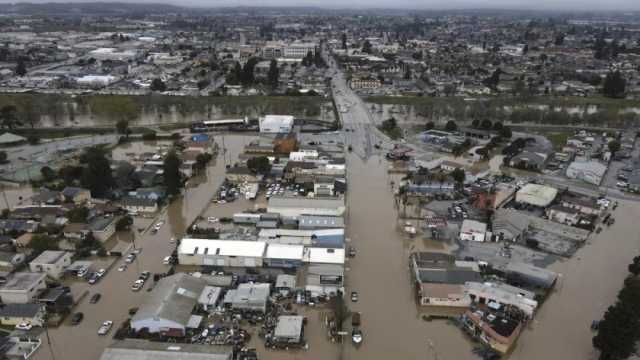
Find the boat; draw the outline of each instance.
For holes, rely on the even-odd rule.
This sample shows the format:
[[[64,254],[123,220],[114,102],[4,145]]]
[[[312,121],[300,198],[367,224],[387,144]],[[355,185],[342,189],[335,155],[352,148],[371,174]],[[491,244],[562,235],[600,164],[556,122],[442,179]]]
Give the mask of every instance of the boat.
[[[363,339],[363,335],[361,330],[356,328],[352,330],[352,341],[354,345],[358,345],[362,343]]]

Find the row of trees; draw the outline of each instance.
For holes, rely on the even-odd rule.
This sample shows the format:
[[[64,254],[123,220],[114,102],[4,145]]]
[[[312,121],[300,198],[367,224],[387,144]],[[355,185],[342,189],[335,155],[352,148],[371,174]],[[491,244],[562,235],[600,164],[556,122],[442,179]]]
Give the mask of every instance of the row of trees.
[[[58,179],[62,180],[65,186],[80,185],[90,190],[93,197],[102,198],[110,196],[116,184],[110,165],[110,162],[103,147],[96,147],[87,148],[80,158],[80,166],[75,166],[71,165],[62,167],[57,174],[49,167],[43,167],[42,173],[44,181],[52,181]],[[172,195],[178,195],[183,185],[183,179],[180,171],[181,161],[175,151],[171,150],[164,159],[163,167],[164,173],[164,184],[167,189],[167,194]],[[202,156],[197,159],[197,166],[204,167],[211,157]],[[77,217],[82,218],[82,212]]]

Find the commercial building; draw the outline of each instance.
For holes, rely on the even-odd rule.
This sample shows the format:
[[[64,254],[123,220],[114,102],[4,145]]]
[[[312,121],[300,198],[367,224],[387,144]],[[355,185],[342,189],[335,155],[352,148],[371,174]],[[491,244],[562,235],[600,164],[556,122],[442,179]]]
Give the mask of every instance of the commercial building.
[[[200,304],[206,312],[207,311],[214,310],[217,306],[222,292],[222,288],[208,285],[204,287],[204,288],[198,300],[198,304]]]
[[[290,59],[301,59],[305,57],[309,53],[315,55],[317,45],[314,43],[309,43],[295,42],[291,43],[284,47],[284,57]]]
[[[38,297],[46,288],[46,274],[42,273],[20,272],[9,275],[6,282],[0,288],[0,302],[7,304],[25,304],[35,301]]]
[[[509,318],[502,314],[485,309],[481,310],[467,311],[461,318],[464,328],[473,336],[479,339],[494,350],[504,354],[509,352],[521,333],[522,327],[522,322]]]
[[[266,248],[266,243],[262,241],[217,240],[205,239],[184,238],[180,243],[178,250],[178,260],[181,265],[204,265],[234,267],[262,267]]]
[[[168,277],[162,278],[152,290],[131,320],[131,327],[136,331],[140,331],[144,329],[151,333],[159,333],[174,336],[184,336],[188,324],[192,314],[206,285],[206,281],[184,273],[179,273]]]
[[[294,117],[289,115],[267,115],[259,118],[259,129],[261,133],[268,133],[272,134],[283,133],[289,133],[293,126],[294,121]]]
[[[423,283],[421,283],[419,291],[419,300],[421,305],[426,306],[434,306],[455,307],[466,308],[471,304],[471,300],[469,296],[465,294],[463,285],[455,284]]]
[[[530,183],[526,185],[517,191],[515,198],[517,202],[536,206],[541,207],[548,207],[558,194],[558,190],[552,187]]]
[[[261,229],[258,235],[260,241],[264,241],[270,244],[282,244],[301,245],[317,247],[332,248],[339,248],[344,246],[344,229],[331,229],[309,230],[301,230],[276,228],[278,229]]]
[[[303,331],[304,317],[297,315],[293,316],[289,315],[278,316],[278,320],[273,335],[273,341],[280,344],[299,344],[303,342],[304,335]]]
[[[98,217],[92,220],[89,224],[89,229],[95,238],[102,242],[107,241],[115,232],[116,218],[112,216],[108,217]]]
[[[243,283],[238,285],[238,289],[229,290],[225,295],[223,302],[226,306],[230,307],[235,310],[247,310],[252,311],[265,312],[270,294],[271,290],[271,285],[268,283]]]
[[[329,295],[335,295],[339,291],[344,293],[344,267],[340,265],[310,265],[307,270],[305,290],[311,292],[312,296]]]
[[[298,228],[301,230],[333,229],[343,229],[345,226],[343,217],[331,216],[321,216],[303,215],[298,217]]]
[[[304,255],[304,246],[300,245],[273,244],[269,244],[264,259],[264,265],[268,267],[296,268],[303,265]]]
[[[131,196],[125,196],[119,201],[123,209],[131,213],[155,213],[158,209],[158,201],[151,198],[143,198]]]
[[[459,235],[459,239],[463,241],[473,241],[484,242],[487,234],[487,224],[475,220],[471,220],[466,219],[462,223]]]
[[[549,289],[553,287],[556,281],[558,276],[555,272],[528,264],[519,262],[509,262],[503,270],[509,279],[515,282],[545,289]]]
[[[327,198],[328,197],[318,198],[294,197],[271,197],[268,202],[267,211],[271,213],[278,213],[283,217],[287,217],[298,218],[303,215],[327,216],[342,217],[346,209],[344,199],[339,197]]]
[[[505,310],[509,308],[516,308],[520,310],[529,317],[532,317],[539,303],[536,300],[522,296],[518,288],[510,287],[504,287],[491,283],[471,282],[467,282],[464,286],[466,294],[470,296],[472,302],[479,304],[486,305],[495,310]]]
[[[555,205],[546,209],[545,213],[549,220],[568,225],[576,225],[580,219],[580,213],[578,210],[560,205]]]
[[[567,167],[566,171],[566,175],[568,178],[581,180],[588,183],[595,185],[600,185],[605,174],[607,170],[607,166],[601,162],[591,160],[593,161],[574,161]]]
[[[194,344],[157,342],[135,339],[127,339],[125,340],[117,340],[107,347],[101,355],[100,360],[174,360],[178,359],[183,360],[233,360],[233,349],[229,346],[219,346]]]
[[[305,262],[316,265],[321,264],[336,264],[343,265],[345,261],[345,252],[344,248],[307,248],[305,252]]]
[[[71,265],[71,252],[61,251],[47,250],[43,252],[36,258],[30,262],[29,266],[31,271],[35,273],[41,272],[46,274],[52,278],[57,279],[62,277],[67,267]]]

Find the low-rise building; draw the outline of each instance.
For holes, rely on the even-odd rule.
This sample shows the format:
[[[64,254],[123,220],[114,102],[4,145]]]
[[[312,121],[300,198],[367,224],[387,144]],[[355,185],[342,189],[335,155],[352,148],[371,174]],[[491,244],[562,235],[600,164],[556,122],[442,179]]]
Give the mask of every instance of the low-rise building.
[[[66,187],[62,190],[61,194],[65,202],[72,202],[79,205],[87,201],[91,200],[91,194],[90,190],[82,188],[76,187]]]
[[[102,242],[107,241],[115,232],[116,218],[112,216],[106,217],[97,217],[92,220],[89,224],[89,229],[95,238]]]
[[[120,201],[122,208],[127,211],[131,213],[155,213],[158,209],[158,201],[152,198],[139,197],[131,196],[124,196]]]
[[[233,350],[231,346],[219,346],[196,344],[178,344],[162,342],[158,342],[136,339],[128,339],[124,340],[117,340],[107,347],[101,355],[100,360],[173,360],[177,359],[184,360],[233,360]]]
[[[546,209],[545,213],[549,220],[568,225],[575,225],[579,222],[580,218],[580,214],[578,210],[560,205],[555,205]]]
[[[304,317],[297,315],[284,315],[279,317],[273,335],[273,342],[280,344],[301,344],[304,340]]]
[[[523,203],[540,207],[548,207],[558,194],[558,190],[552,187],[530,183],[524,186],[517,191],[515,198],[516,202]]]
[[[566,172],[566,176],[571,179],[577,179],[595,185],[600,185],[605,174],[607,170],[607,166],[599,161],[574,161],[567,167]]]
[[[192,313],[195,309],[199,299],[206,285],[206,281],[184,273],[179,273],[168,277],[162,278],[152,290],[131,320],[131,326],[133,330],[137,332],[145,329],[150,333],[158,333],[173,336],[184,336]]]
[[[255,311],[265,313],[271,290],[271,284],[267,283],[243,283],[238,285],[238,289],[229,290],[225,295],[223,302],[225,305],[235,310],[244,310]]]
[[[259,128],[261,133],[268,133],[272,134],[283,133],[289,133],[293,126],[294,121],[294,117],[289,115],[267,115],[259,118]]]
[[[459,235],[459,239],[465,241],[474,241],[483,242],[486,240],[487,230],[487,224],[474,220],[465,219],[462,223]]]
[[[511,287],[503,287],[498,284],[475,282],[467,282],[464,286],[465,293],[471,298],[472,302],[479,304],[485,304],[489,307],[496,310],[505,310],[509,308],[517,308],[529,317],[532,317],[538,305],[538,301],[524,296],[519,292],[517,288]]]
[[[26,323],[35,326],[42,326],[45,313],[45,305],[34,303],[28,303],[26,304],[7,304],[0,307],[0,324],[6,326],[14,326],[22,323]]]
[[[509,318],[504,315],[485,309],[486,310],[467,311],[462,317],[462,323],[465,329],[473,336],[479,339],[493,349],[503,354],[508,353],[520,335],[522,328],[522,322]]]
[[[43,252],[36,258],[30,262],[29,266],[31,271],[35,273],[39,272],[46,273],[50,278],[59,279],[63,276],[65,271],[71,264],[71,253],[64,251],[47,250]]]
[[[342,216],[346,210],[344,199],[339,197],[327,198],[328,197],[318,198],[292,197],[271,197],[268,202],[267,211],[271,213],[278,213],[284,217],[288,217],[297,218],[302,215],[331,216]]]
[[[233,267],[262,267],[267,243],[260,241],[219,240],[204,239],[184,238],[180,243],[178,250],[178,260],[181,265],[203,265]]]
[[[7,304],[24,304],[32,302],[36,300],[42,291],[46,290],[46,274],[42,273],[20,272],[10,274],[5,283],[0,288],[0,302]]]

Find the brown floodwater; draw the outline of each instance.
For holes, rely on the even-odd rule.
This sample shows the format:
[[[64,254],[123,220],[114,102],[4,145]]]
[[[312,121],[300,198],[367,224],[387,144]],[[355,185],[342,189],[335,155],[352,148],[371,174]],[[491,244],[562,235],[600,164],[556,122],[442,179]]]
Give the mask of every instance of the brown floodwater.
[[[357,251],[357,256],[347,262],[347,294],[352,290],[359,291],[359,302],[347,304],[351,310],[361,312],[365,342],[358,348],[353,347],[348,336],[342,346],[327,341],[322,320],[322,310],[305,308],[302,313],[310,319],[306,332],[310,348],[305,351],[276,351],[263,349],[261,340],[253,340],[262,360],[292,359],[322,360],[327,359],[474,359],[472,352],[473,345],[459,329],[444,320],[424,321],[421,316],[425,310],[416,305],[409,276],[408,255],[416,246],[443,250],[441,244],[408,239],[398,231],[398,220],[385,160],[377,156],[364,160],[349,154],[347,233]],[[626,273],[626,267],[640,247],[640,236],[633,225],[639,214],[640,204],[621,202],[615,213],[616,224],[593,239],[571,259],[553,265],[552,269],[562,274],[556,290],[543,305],[532,324],[522,335],[509,359],[595,359],[589,327],[592,320],[597,319],[614,300]],[[99,324],[105,320],[114,320],[117,325],[127,318],[127,309],[139,305],[147,294],[144,290],[136,294],[128,288],[141,271],[163,272],[167,270],[160,260],[172,251],[169,238],[183,235],[186,227],[201,213],[206,216],[225,216],[252,203],[242,202],[211,207],[211,197],[224,179],[225,165],[234,162],[241,150],[253,137],[247,136],[225,136],[226,151],[207,169],[207,174],[191,180],[183,198],[172,203],[158,218],[168,221],[156,235],[135,233],[135,243],[144,249],[137,262],[123,272],[112,271],[97,285],[76,284],[90,290],[102,293],[103,297],[99,304],[89,305],[85,298],[74,311],[83,311],[86,317],[81,324],[74,327],[66,324],[50,331],[52,341],[51,350],[57,359],[73,360],[97,359],[111,340],[96,334]],[[45,339],[45,344],[35,355],[34,359],[53,359]],[[125,236],[116,240],[126,244],[130,239]]]

